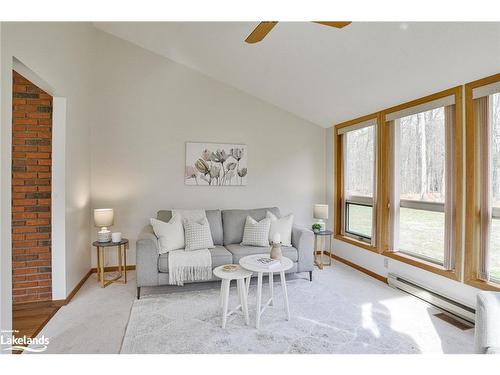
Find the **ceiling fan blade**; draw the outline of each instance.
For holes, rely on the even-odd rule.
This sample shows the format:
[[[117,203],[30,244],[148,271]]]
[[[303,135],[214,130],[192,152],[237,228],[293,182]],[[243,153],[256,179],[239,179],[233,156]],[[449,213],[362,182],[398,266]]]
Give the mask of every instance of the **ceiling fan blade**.
[[[351,21],[312,21],[312,22],[323,25],[338,28],[342,28],[352,23]]]
[[[260,23],[245,40],[245,42],[250,43],[255,43],[259,42],[265,38],[265,37],[272,29],[278,22],[276,21],[266,21]]]

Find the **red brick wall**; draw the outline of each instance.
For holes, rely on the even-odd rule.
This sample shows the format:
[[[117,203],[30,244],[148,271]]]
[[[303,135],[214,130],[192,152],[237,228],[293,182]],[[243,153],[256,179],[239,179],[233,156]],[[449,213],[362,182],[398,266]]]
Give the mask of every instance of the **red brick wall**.
[[[13,96],[12,111],[13,115],[12,136],[12,262],[13,284],[13,303],[51,300],[51,169],[52,115],[52,97],[13,70]]]

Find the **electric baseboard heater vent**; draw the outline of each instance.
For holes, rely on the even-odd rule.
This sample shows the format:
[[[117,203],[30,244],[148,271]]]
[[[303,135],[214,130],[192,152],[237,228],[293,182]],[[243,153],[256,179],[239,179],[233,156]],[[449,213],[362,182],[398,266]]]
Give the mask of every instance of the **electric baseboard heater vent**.
[[[402,290],[439,308],[455,316],[471,323],[475,323],[475,311],[474,309],[435,292],[429,289],[394,274],[388,274],[388,284],[392,287]]]

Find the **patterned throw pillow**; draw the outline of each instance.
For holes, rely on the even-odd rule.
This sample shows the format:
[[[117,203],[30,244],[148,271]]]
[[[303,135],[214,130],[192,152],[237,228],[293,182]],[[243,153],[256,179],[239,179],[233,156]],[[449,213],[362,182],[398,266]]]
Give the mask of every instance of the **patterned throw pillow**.
[[[251,217],[247,216],[244,229],[243,240],[241,245],[254,246],[269,246],[269,234],[271,221],[268,217],[258,222]]]
[[[207,218],[203,218],[203,219],[196,221],[185,219],[184,221],[185,243],[185,250],[190,251],[202,249],[215,248],[211,234],[210,227]]]

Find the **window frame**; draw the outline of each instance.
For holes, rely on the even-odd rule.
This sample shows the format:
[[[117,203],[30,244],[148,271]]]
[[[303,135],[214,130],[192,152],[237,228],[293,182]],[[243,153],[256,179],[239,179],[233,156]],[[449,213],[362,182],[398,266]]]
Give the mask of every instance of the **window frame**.
[[[381,112],[377,112],[335,125],[333,127],[332,138],[333,136],[334,154],[333,152],[335,169],[334,176],[334,223],[333,227],[334,231],[334,238],[349,244],[374,252],[379,253],[379,248],[378,244],[380,240],[379,219],[379,211],[376,203],[378,194],[380,187],[379,173],[380,163],[380,116]],[[373,197],[375,214],[372,235],[375,234],[375,246],[363,239],[354,238],[357,235],[348,235],[342,233],[342,226],[345,225],[342,215],[344,211],[343,204],[344,198],[343,196],[344,192],[343,139],[342,134],[338,134],[339,129],[359,124],[371,120],[375,120],[375,136],[374,177],[377,182],[373,193]]]
[[[475,167],[479,159],[479,151],[476,146],[476,138],[480,135],[476,133],[474,121],[474,113],[473,90],[500,81],[500,73],[465,84],[466,142],[466,164],[465,168],[466,174],[466,205],[464,265],[464,283],[483,290],[500,291],[500,283],[481,280],[478,276],[480,260],[479,242],[480,236],[479,230],[480,214],[479,200],[480,196],[475,180],[479,177]]]
[[[344,219],[344,231],[346,234],[346,236],[352,237],[357,240],[368,243],[371,243],[371,237],[366,236],[360,233],[354,232],[355,231],[350,231],[348,225],[349,221]],[[351,199],[347,199],[343,202],[345,202],[344,212],[346,213],[345,216],[348,217],[349,210],[349,206],[352,205],[366,207],[371,207],[373,211],[373,204],[365,203],[361,202],[361,200],[357,201],[351,197]],[[358,197],[353,197],[356,198]]]
[[[380,223],[381,229],[384,234],[381,251],[382,255],[445,277],[455,280],[460,281],[462,273],[462,252],[463,204],[463,115],[462,86],[458,86],[414,100],[383,110],[381,115],[383,120],[381,149],[383,158],[380,180],[389,181],[390,171],[392,163],[390,149],[392,140],[388,122],[385,118],[388,114],[410,108],[450,96],[454,96],[455,106],[455,145],[454,149],[455,175],[455,192],[454,197],[455,213],[455,225],[452,232],[454,237],[455,246],[453,250],[454,267],[451,271],[441,265],[410,254],[391,250],[389,244],[390,221],[389,219],[391,186],[384,182],[380,198],[381,219]],[[426,205],[423,201],[420,205]]]

